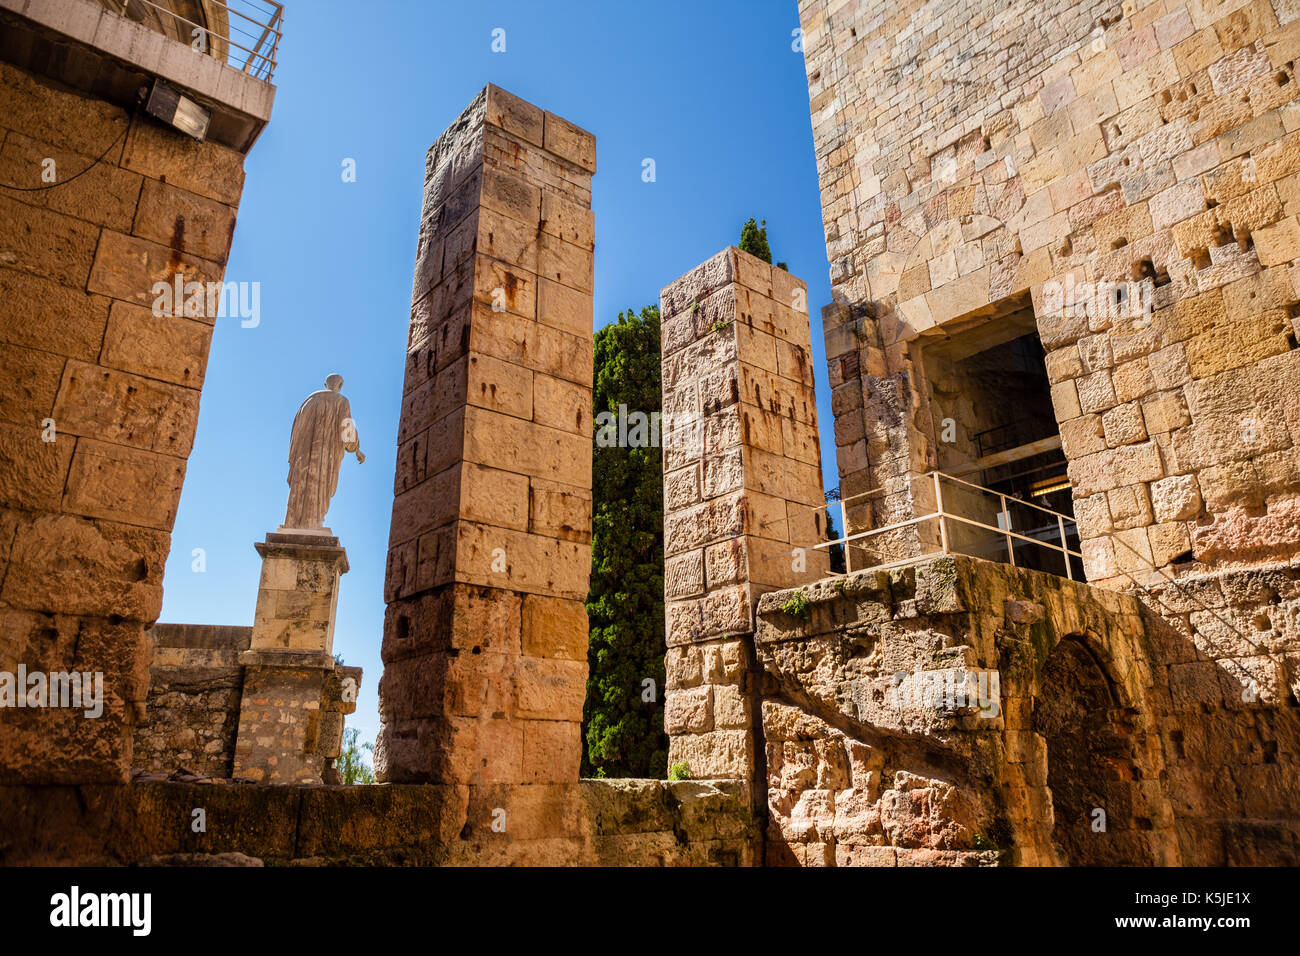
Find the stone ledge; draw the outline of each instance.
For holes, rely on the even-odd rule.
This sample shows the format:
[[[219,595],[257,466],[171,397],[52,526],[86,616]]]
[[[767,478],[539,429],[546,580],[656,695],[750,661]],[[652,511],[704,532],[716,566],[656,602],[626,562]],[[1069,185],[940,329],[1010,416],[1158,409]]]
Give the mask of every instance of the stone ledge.
[[[10,824],[0,842],[0,864],[157,864],[180,853],[213,856],[238,853],[249,859],[291,865],[660,865],[754,864],[759,831],[751,816],[747,784],[733,781],[585,780],[573,784],[463,787],[444,785],[305,786],[154,782],[123,786],[0,786],[0,817]],[[195,835],[189,825],[193,807],[206,808],[210,832]],[[493,808],[505,809],[506,833],[491,830]]]
[[[83,56],[58,58],[80,63],[80,69],[58,68],[51,62],[37,66],[53,71],[52,78],[124,106],[130,106],[140,85],[155,76],[181,87],[213,112],[207,138],[246,153],[269,120],[276,88],[210,55],[196,53],[190,46],[147,28],[109,10],[94,0],[0,0],[0,15],[14,27],[55,44],[76,47]],[[86,58],[102,60],[99,70],[84,70]],[[86,77],[98,78],[93,90],[86,84]],[[27,70],[35,64],[18,63]]]

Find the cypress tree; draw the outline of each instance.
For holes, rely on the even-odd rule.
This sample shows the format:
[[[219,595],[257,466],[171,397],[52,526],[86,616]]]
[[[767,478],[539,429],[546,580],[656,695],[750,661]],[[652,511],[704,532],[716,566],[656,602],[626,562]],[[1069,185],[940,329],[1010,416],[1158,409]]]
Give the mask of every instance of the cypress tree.
[[[754,218],[750,218],[742,227],[741,235],[738,248],[755,256],[770,264],[773,260],[768,242],[764,220],[761,225],[756,222]]]
[[[667,772],[667,739],[663,729],[664,646],[662,461],[660,447],[604,447],[593,441],[592,572],[587,608],[590,622],[589,673],[583,721],[584,750],[582,768],[583,776],[664,778]],[[595,334],[593,413],[618,413],[621,404],[629,416],[637,411],[648,417],[661,409],[660,366],[660,318],[657,306],[647,306],[638,315],[630,309]]]

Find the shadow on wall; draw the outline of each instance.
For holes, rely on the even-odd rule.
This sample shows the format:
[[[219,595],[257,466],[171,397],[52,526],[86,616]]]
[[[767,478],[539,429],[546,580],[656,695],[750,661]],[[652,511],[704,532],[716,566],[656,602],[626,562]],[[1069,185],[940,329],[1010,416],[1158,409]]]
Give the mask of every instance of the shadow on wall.
[[[806,611],[802,618],[782,611],[794,592],[773,592],[760,601],[757,646],[763,675],[762,726],[766,749],[769,820],[766,860],[769,865],[1156,865],[1295,864],[1300,861],[1300,787],[1296,786],[1300,724],[1281,669],[1271,685],[1256,685],[1231,658],[1214,661],[1201,631],[1181,631],[1133,597],[1035,572],[952,555],[889,571],[862,572],[805,588]],[[1300,569],[1273,570],[1295,583]]]

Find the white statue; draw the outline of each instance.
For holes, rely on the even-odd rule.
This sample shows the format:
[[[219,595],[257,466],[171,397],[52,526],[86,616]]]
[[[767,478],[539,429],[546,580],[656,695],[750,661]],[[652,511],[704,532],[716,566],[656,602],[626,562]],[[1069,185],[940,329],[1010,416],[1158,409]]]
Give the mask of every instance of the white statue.
[[[331,499],[336,490],[339,473],[344,454],[354,452],[359,464],[366,458],[359,448],[359,437],[351,417],[349,401],[339,393],[344,380],[337,374],[330,374],[326,380],[326,388],[313,393],[303,402],[293,421],[288,460],[290,466],[287,479],[290,489],[284,529],[320,530]]]

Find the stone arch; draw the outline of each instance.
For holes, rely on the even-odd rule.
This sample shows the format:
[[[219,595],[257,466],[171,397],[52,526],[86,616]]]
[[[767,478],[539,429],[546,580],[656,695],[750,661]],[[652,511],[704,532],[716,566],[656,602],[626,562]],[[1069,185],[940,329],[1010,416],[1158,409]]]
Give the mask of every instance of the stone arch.
[[[1070,865],[1102,865],[1120,860],[1148,865],[1155,861],[1142,833],[1152,828],[1151,816],[1139,794],[1144,774],[1133,748],[1132,727],[1138,715],[1135,709],[1123,705],[1120,693],[1084,639],[1073,635],[1062,640],[1047,657],[1040,676],[1040,693],[1035,697],[1031,720],[1034,733],[1043,739],[1046,749],[1047,782],[1053,811],[1051,839],[1059,862]],[[1123,846],[1123,855],[1116,853],[1117,846]]]
[[[1048,652],[1037,671],[1027,727],[1044,768],[1048,823],[1044,848],[1059,866],[1166,865],[1177,851],[1166,795],[1155,721],[1137,676],[1143,668],[1131,655],[1133,650],[1123,638],[1108,640],[1093,631],[1065,634]]]

